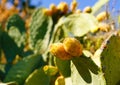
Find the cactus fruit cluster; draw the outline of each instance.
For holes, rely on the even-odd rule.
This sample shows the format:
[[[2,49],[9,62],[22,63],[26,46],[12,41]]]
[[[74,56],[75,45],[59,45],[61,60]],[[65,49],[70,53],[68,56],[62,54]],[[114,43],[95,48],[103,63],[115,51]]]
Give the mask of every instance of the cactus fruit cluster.
[[[74,38],[68,38],[70,37],[66,38],[63,40],[63,43],[57,43],[51,44],[50,48],[50,52],[55,56],[63,60],[69,60],[74,57],[80,57],[82,54],[82,46],[80,42],[76,39]]]
[[[57,5],[53,3],[47,8],[42,7],[34,9],[25,8],[29,11],[28,16],[23,16],[26,14],[18,14],[19,11],[15,8],[18,4],[17,0],[15,0],[13,7],[9,10],[5,9],[4,6],[7,0],[3,0],[0,4],[0,16],[1,14],[0,21],[0,84],[15,85],[120,85],[120,64],[119,66],[120,60],[120,30],[114,27],[118,27],[118,23],[114,25],[113,20],[111,15],[109,11],[105,11],[101,12],[99,11],[102,6],[105,5],[108,0],[99,0],[94,7],[87,6],[82,9],[78,8],[79,3],[75,0],[70,3],[70,7],[67,2],[61,2]],[[9,11],[12,10],[16,12]],[[1,9],[3,12],[2,14]]]

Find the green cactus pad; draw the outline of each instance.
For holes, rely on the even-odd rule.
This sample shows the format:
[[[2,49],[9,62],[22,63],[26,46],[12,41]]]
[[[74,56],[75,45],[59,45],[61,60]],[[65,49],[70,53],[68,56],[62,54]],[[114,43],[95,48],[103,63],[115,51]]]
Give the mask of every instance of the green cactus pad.
[[[40,68],[31,73],[27,79],[26,80],[25,85],[49,85],[50,81],[50,76],[49,76],[44,72],[43,67]]]
[[[37,68],[40,64],[40,62],[43,62],[42,56],[37,54],[33,54],[33,55],[28,56],[24,58],[12,67],[7,74],[4,80],[4,82],[7,82],[14,81],[18,82],[19,85],[23,85],[23,83],[24,83],[26,78],[30,75],[31,72],[33,72],[33,70]]]
[[[13,26],[18,28],[19,29],[21,33],[26,31],[25,27],[25,23],[21,17],[17,14],[13,14],[15,15],[10,16],[7,22],[6,26],[6,30],[7,30],[11,29],[9,28]]]
[[[104,49],[101,55],[101,62],[102,68],[104,75],[104,76],[106,80],[106,84],[109,85],[120,85],[120,81],[119,83],[120,79],[120,36],[115,36],[114,34],[107,42],[107,44]]]
[[[52,28],[52,23],[53,25],[52,18],[51,17],[44,14],[43,12],[44,8],[40,8],[38,9],[33,13],[31,22],[30,27],[30,39],[29,40],[30,44],[30,48],[35,50],[33,51],[35,52],[44,53],[48,47],[48,46],[50,39]]]
[[[12,38],[5,32],[2,32],[2,34],[0,40],[1,48],[5,54],[6,58],[9,64],[10,63],[11,63],[15,57],[16,55],[20,55],[21,57],[21,52],[19,48]]]
[[[70,62],[70,60],[62,60],[58,58],[56,58],[55,61],[56,65],[58,68],[58,69],[62,75],[66,78],[66,77],[70,77],[71,75]]]

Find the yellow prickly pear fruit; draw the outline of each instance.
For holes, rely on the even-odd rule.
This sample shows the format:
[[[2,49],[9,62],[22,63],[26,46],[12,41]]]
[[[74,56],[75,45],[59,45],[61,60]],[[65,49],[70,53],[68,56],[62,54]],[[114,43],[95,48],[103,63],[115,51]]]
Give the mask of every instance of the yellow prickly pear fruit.
[[[110,25],[106,23],[99,23],[99,25],[98,26],[101,31],[108,32],[110,29]]]
[[[65,2],[61,2],[57,7],[57,9],[64,13],[68,13],[67,12],[69,8],[68,9],[68,4]]]
[[[50,49],[50,53],[51,53],[55,56],[61,59],[62,60],[68,60],[72,58],[72,56],[68,53],[66,52],[62,43],[53,43],[55,44],[51,44]]]
[[[92,8],[89,6],[88,6],[84,8],[83,11],[85,13],[91,13],[92,12]]]
[[[76,0],[73,0],[71,3],[70,7],[72,12],[74,12],[76,10],[77,6],[78,5]]]
[[[108,12],[105,11],[100,13],[96,16],[96,18],[99,22],[100,21],[106,20],[109,16]]]
[[[43,13],[48,16],[52,16],[52,11],[48,9],[43,9]]]
[[[97,26],[92,26],[94,27],[90,29],[90,32],[93,33],[97,32],[99,29],[99,27]]]
[[[49,7],[53,14],[57,12],[58,10],[55,4],[51,4],[50,7]]]
[[[79,42],[77,39],[73,38],[68,37],[70,38],[65,38],[63,42],[63,43],[66,53],[67,51],[70,55],[75,56],[81,56],[82,54],[82,46],[80,42]]]
[[[63,76],[59,76],[55,81],[55,85],[65,85],[65,78]]]

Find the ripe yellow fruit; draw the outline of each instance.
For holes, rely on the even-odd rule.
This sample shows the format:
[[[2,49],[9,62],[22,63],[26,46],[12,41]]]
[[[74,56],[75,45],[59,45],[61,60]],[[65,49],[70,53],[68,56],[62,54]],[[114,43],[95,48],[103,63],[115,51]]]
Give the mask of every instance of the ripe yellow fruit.
[[[43,9],[43,13],[48,16],[52,16],[52,11],[48,9]]]
[[[51,4],[50,7],[49,7],[52,12],[52,14],[56,13],[58,10],[55,4]]]
[[[105,11],[100,13],[96,16],[96,18],[99,22],[104,20],[108,19],[109,15],[109,13]]]
[[[63,76],[59,76],[55,81],[55,85],[65,85],[65,78]]]
[[[73,0],[70,6],[72,12],[74,12],[76,10],[77,6],[78,5],[76,0]]]
[[[68,13],[67,12],[69,8],[68,9],[68,4],[65,2],[61,2],[57,7],[57,9],[64,13]]]
[[[88,6],[84,8],[83,11],[85,13],[91,13],[92,12],[92,8],[89,6]]]
[[[93,26],[90,30],[91,33],[94,33],[98,31],[99,29],[100,28],[96,25],[97,26]]]
[[[67,51],[70,55],[78,57],[82,55],[82,45],[81,44],[77,39],[73,38],[65,38],[63,42],[63,43],[66,53]]]
[[[51,53],[55,56],[61,59],[62,60],[68,60],[72,58],[72,56],[68,53],[66,52],[64,48],[63,43],[53,43],[55,44],[51,44],[50,49],[50,53]]]
[[[106,23],[99,23],[99,25],[98,26],[101,31],[108,32],[110,29],[110,25]]]

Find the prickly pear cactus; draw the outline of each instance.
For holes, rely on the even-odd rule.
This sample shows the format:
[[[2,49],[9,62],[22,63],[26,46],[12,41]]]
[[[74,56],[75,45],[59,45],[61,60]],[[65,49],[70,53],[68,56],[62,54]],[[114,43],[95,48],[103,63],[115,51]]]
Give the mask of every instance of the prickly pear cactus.
[[[44,14],[44,12],[45,8],[40,8],[38,9],[33,13],[31,22],[30,27],[30,39],[29,40],[30,44],[30,48],[35,50],[33,51],[35,52],[44,53],[46,50],[48,46],[51,34],[52,28],[52,18],[51,17]]]
[[[101,55],[101,59],[102,71],[103,71],[106,82],[107,85],[120,85],[120,36],[113,35],[107,42],[107,44],[104,49]]]
[[[21,33],[25,31],[25,23],[21,17],[17,14],[15,14],[10,17],[9,18],[7,22],[6,27],[6,28],[4,29],[9,30],[11,26],[17,27],[20,31]]]

